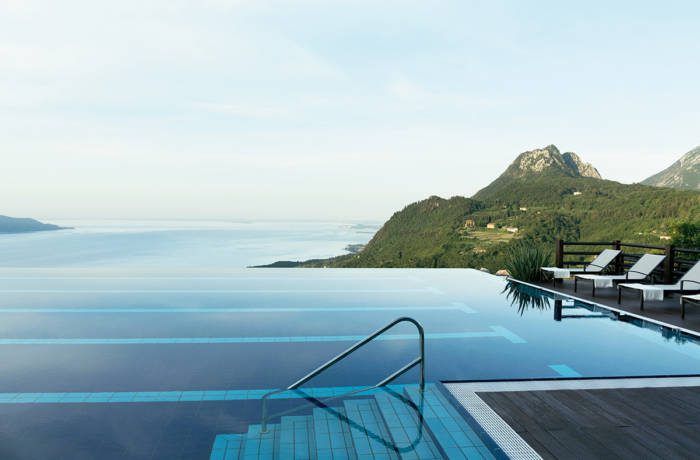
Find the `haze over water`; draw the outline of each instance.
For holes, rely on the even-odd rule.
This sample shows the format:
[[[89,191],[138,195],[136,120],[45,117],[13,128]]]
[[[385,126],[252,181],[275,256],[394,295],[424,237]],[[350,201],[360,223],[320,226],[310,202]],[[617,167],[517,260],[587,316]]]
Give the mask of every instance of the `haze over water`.
[[[82,267],[169,269],[239,268],[254,265],[266,264],[281,260],[304,260],[312,258],[324,258],[347,253],[345,248],[348,244],[367,243],[380,224],[373,222],[318,222],[264,221],[242,222],[204,221],[51,221],[57,225],[75,227],[69,230],[0,235],[0,267],[38,267],[43,268]]]

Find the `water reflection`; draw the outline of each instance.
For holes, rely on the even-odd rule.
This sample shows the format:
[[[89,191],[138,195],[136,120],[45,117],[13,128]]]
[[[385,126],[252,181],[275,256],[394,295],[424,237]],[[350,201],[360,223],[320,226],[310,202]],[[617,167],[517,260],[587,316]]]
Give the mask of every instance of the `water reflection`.
[[[521,317],[529,310],[544,311],[553,308],[553,319],[558,322],[567,319],[605,319],[632,324],[642,329],[656,332],[663,338],[664,342],[671,342],[681,345],[691,342],[696,344],[700,343],[697,339],[683,331],[663,326],[659,324],[626,314],[619,314],[605,308],[565,298],[555,294],[515,281],[509,280],[502,292],[509,301],[511,306],[515,306]],[[567,309],[578,310],[578,312],[563,314]],[[588,310],[582,314],[580,310]]]
[[[511,302],[511,306],[516,306],[521,316],[529,309],[542,311],[551,309],[550,298],[544,295],[544,291],[531,286],[512,281],[508,281],[502,292],[506,294],[506,298]],[[561,301],[558,301],[560,305],[561,307]]]
[[[508,282],[501,294],[505,293],[512,306],[515,306],[522,317],[527,310],[545,311],[553,307],[553,319],[558,322],[567,319],[616,318],[615,314],[606,309],[602,309],[594,305],[586,304],[562,297],[542,290],[538,288],[514,281],[508,281]],[[584,309],[591,313],[582,313],[576,312],[568,314],[563,313],[566,309],[579,310]]]

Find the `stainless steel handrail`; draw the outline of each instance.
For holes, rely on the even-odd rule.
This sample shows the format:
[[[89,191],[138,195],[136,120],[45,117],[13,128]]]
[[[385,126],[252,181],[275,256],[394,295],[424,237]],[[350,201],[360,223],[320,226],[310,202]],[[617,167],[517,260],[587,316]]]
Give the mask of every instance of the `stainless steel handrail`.
[[[345,395],[365,391],[386,385],[420,363],[419,384],[422,390],[425,384],[425,349],[424,345],[425,339],[424,329],[415,319],[408,317],[400,317],[366,337],[366,338],[356,343],[324,364],[318,367],[286,388],[274,390],[267,393],[262,397],[262,409],[261,432],[267,432],[267,402],[270,396],[287,391],[296,389],[316,376],[373,340],[402,322],[408,322],[412,324],[417,328],[419,335],[419,351],[420,355],[415,359],[378,383],[359,391],[357,390],[349,392]]]
[[[298,394],[306,400],[308,405],[315,405],[331,414],[339,420],[364,433],[397,453],[410,452],[416,447],[423,437],[424,425],[423,411],[424,403],[424,390],[419,391],[419,399],[417,404],[389,388],[384,389],[391,397],[396,398],[402,401],[407,405],[415,410],[418,421],[419,428],[416,436],[408,445],[400,446],[391,439],[386,439],[382,435],[371,430],[357,422],[351,419],[346,415],[327,405],[328,402],[349,396],[349,395],[368,391],[369,388],[364,388],[320,400],[306,393],[302,389],[291,390]],[[296,407],[276,414],[272,417],[282,416],[299,411],[302,407]]]

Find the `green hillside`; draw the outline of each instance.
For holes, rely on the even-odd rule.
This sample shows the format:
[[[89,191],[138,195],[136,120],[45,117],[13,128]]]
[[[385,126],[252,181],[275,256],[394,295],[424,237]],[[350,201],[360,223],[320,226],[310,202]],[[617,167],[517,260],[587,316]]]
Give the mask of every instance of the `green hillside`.
[[[461,236],[460,231],[467,217],[480,209],[481,204],[468,198],[458,197],[447,199],[433,196],[427,199],[410,205],[393,215],[376,234],[360,253],[348,255],[329,260],[310,261],[305,265],[314,266],[375,267],[441,267],[458,266],[464,263],[463,251],[469,250],[469,245],[465,244]]]
[[[572,167],[571,154],[562,154],[552,145],[544,148],[521,154],[502,175],[472,198],[458,197],[447,199],[432,197],[410,205],[393,215],[361,252],[326,260],[306,261],[302,266],[365,267],[484,267],[494,270],[503,268],[504,255],[509,245],[520,239],[549,246],[558,237],[570,240],[609,241],[616,239],[665,245],[673,223],[700,220],[700,193],[634,184],[628,185],[597,178],[597,171],[574,155],[578,164]]]
[[[670,224],[677,220],[688,220],[700,217],[700,193],[667,189],[660,189],[642,185],[628,185],[600,179],[547,176],[543,175],[492,184],[474,197],[484,204],[484,211],[480,214],[500,224],[518,227],[521,233],[528,235],[536,235],[545,240],[552,240],[559,236],[569,239],[583,238],[589,240],[627,239],[642,242],[659,242],[660,236],[668,233]]]

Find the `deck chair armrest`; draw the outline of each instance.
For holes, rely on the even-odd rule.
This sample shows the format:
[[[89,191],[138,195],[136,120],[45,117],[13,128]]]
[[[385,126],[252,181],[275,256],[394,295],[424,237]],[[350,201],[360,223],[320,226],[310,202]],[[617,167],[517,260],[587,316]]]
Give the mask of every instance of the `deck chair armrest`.
[[[591,263],[588,263],[584,269],[584,271],[587,266],[593,266],[601,269],[602,270],[606,268],[606,266],[603,266]]]
[[[699,281],[691,280],[681,280],[680,283],[680,288],[682,293],[685,289],[685,283],[692,283],[697,285],[699,290],[700,290],[700,283]],[[696,289],[691,289],[694,290]]]
[[[648,278],[650,276],[649,274],[634,270],[628,270],[625,275],[625,279],[628,280],[629,280],[629,274],[632,273],[636,273],[642,275],[644,275],[644,279]]]

